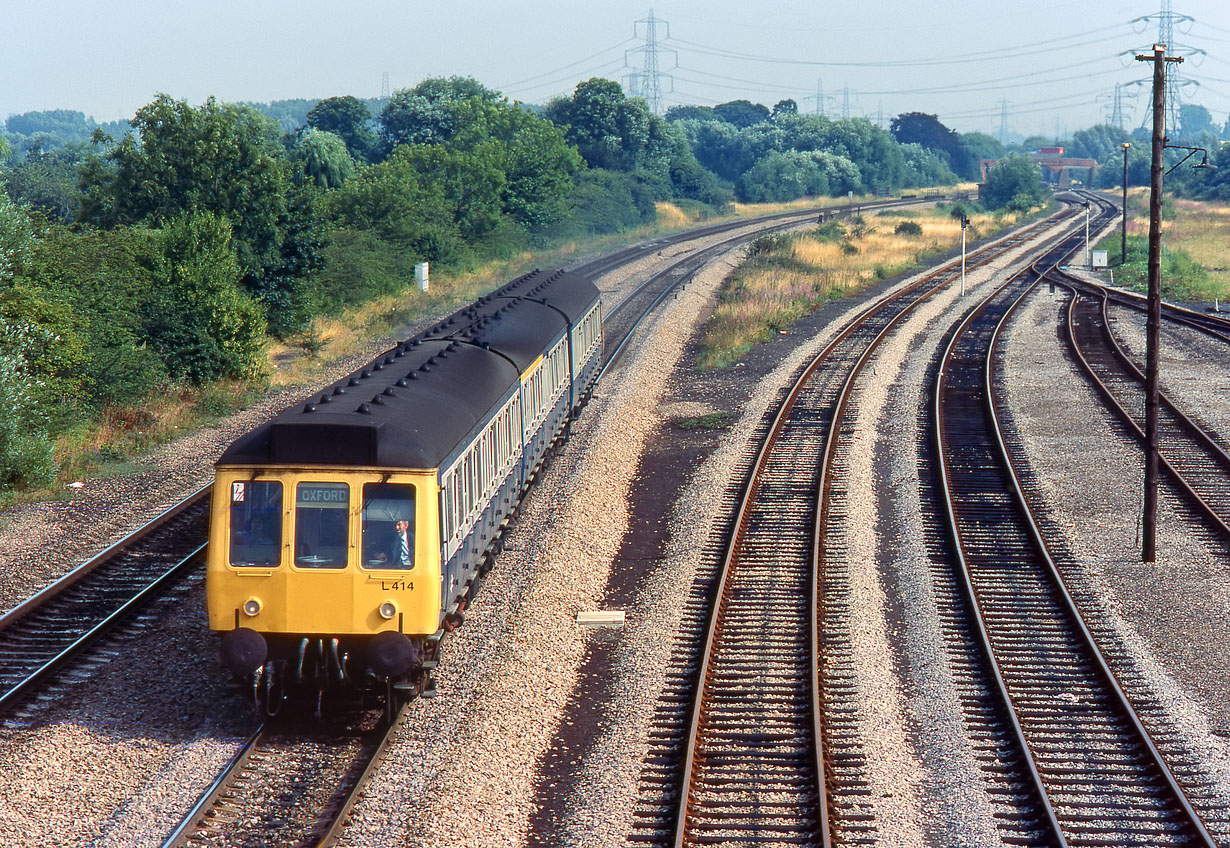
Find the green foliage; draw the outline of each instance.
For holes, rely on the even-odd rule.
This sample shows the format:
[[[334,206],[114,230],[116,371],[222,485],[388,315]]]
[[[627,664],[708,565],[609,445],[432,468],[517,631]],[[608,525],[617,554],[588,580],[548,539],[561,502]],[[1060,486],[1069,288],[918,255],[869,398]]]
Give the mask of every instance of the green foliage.
[[[1011,209],[1015,211],[1026,211],[1045,202],[1049,190],[1041,183],[1041,170],[1032,160],[1025,156],[1013,155],[1002,160],[989,170],[982,194],[983,203],[990,209]]]
[[[83,156],[83,149],[76,144],[29,156],[9,168],[6,174],[7,187],[10,198],[23,202],[40,211],[52,220],[68,224],[76,219],[80,205],[80,196],[77,184],[77,168]]]
[[[691,418],[683,419],[676,422],[679,428],[685,430],[718,430],[728,428],[735,417],[730,412],[714,412]]]
[[[839,242],[844,241],[848,238],[848,234],[843,224],[839,221],[835,220],[831,220],[819,225],[809,233],[811,237],[823,242]]]
[[[9,351],[4,349],[10,344],[20,344],[19,337],[23,328],[0,325],[0,488],[5,489],[36,485],[47,482],[55,472],[51,443],[39,415],[33,392],[34,382],[28,372],[21,349]]]
[[[724,120],[710,107],[687,105],[676,105],[667,109],[664,116],[665,120],[671,123],[682,120],[720,121]]]
[[[198,109],[163,95],[137,112],[132,122],[133,130],[117,143],[105,144],[103,155],[91,157],[82,168],[82,184],[85,194],[80,220],[107,228],[138,223],[157,228],[178,217],[210,212],[230,223],[243,286],[262,303],[268,325],[280,335],[295,329],[306,319],[303,279],[318,267],[319,240],[312,217],[312,205],[295,193],[275,123],[250,107],[217,103],[212,97]]]
[[[1183,251],[1168,248],[1163,240],[1160,257],[1160,277],[1163,296],[1180,300],[1211,300],[1208,272]],[[1148,235],[1129,235],[1127,239],[1127,261],[1117,265],[1116,282],[1142,292],[1147,291],[1148,279]],[[1119,259],[1119,236],[1112,238],[1114,247],[1109,252],[1113,262]]]
[[[399,146],[384,162],[362,169],[342,187],[328,194],[324,200],[325,216],[339,226],[373,231],[379,240],[416,259],[447,263],[458,260],[464,248],[455,220],[455,207],[444,194],[440,182],[425,184],[416,168],[417,158],[411,146]]]
[[[894,117],[890,123],[890,130],[896,141],[902,144],[916,144],[941,156],[952,171],[966,178],[976,178],[978,165],[962,142],[960,134],[941,123],[936,115],[910,111]]]
[[[900,144],[900,149],[904,160],[905,174],[902,187],[909,188],[955,184],[959,179],[948,166],[942,156],[915,143]]]
[[[171,376],[199,383],[223,377],[250,378],[260,375],[266,326],[259,305],[239,286],[240,270],[231,241],[231,232],[226,220],[208,211],[174,218],[161,230],[155,243],[159,249],[151,258],[153,286],[142,310],[146,334],[159,351]]]
[[[251,109],[272,120],[282,133],[290,133],[303,126],[307,121],[307,115],[317,102],[310,99],[289,99],[273,101],[268,103],[254,102],[245,102],[240,105]]]
[[[1090,128],[1076,131],[1073,135],[1071,146],[1065,152],[1072,157],[1081,158],[1088,158],[1103,162],[1116,158],[1121,166],[1122,156],[1122,144],[1130,141],[1130,135],[1125,131],[1111,125],[1099,125]]]
[[[610,80],[594,78],[578,84],[572,98],[558,98],[549,104],[545,114],[554,123],[565,128],[568,141],[575,145],[583,158],[591,167],[625,171],[631,171],[644,166],[658,151],[651,149],[651,131],[655,122],[642,100],[627,99],[620,84]]]
[[[87,142],[97,125],[92,119],[88,119],[81,111],[60,110],[36,111],[11,116],[4,122],[7,132],[22,136],[40,136],[53,139],[57,145]]]
[[[580,155],[568,143],[563,129],[515,104],[478,97],[472,97],[456,105],[458,131],[450,146],[458,155],[477,155],[502,174],[499,202],[502,212],[529,233],[538,232],[560,220],[567,214],[565,200],[572,186],[572,177],[582,166]]]
[[[29,320],[12,320],[6,316],[0,316],[0,487],[36,484],[48,478],[54,470],[45,419],[39,404],[40,382],[30,368],[31,361],[55,342],[48,333]],[[28,258],[33,246],[34,232],[24,209],[13,204],[5,192],[0,191],[0,296],[9,301],[13,291],[14,269]]]
[[[320,188],[337,188],[355,173],[355,163],[345,143],[340,136],[327,131],[309,129],[298,137],[291,152],[293,161],[298,165],[297,177],[308,181]]]
[[[373,229],[343,226],[334,230],[328,245],[324,249],[324,269],[312,278],[311,299],[318,312],[324,314],[337,313],[346,307],[360,304],[375,297],[405,291],[409,280],[413,279],[414,255],[406,253]]]
[[[1004,155],[1005,151],[1003,144],[997,139],[987,134],[978,132],[969,132],[960,135],[961,144],[972,166],[970,178],[981,178],[980,169],[980,161],[984,159],[999,159]]]
[[[27,208],[23,205],[14,203],[6,192],[0,192],[0,286],[6,286],[11,282],[15,267],[26,258],[33,245],[34,239],[34,232]]]
[[[774,105],[770,119],[776,119],[783,115],[798,115],[798,107],[797,102],[792,99],[783,99]]]
[[[740,128],[746,128],[770,119],[771,113],[769,109],[761,104],[754,104],[744,99],[719,104],[713,107],[713,112],[723,120]]]
[[[579,172],[567,201],[571,214],[551,228],[550,235],[560,238],[595,235],[623,231],[653,220],[655,213],[653,192],[638,175],[600,169]]]
[[[823,167],[810,154],[793,151],[785,153],[772,151],[743,174],[736,183],[736,194],[743,202],[783,202],[806,196],[818,196],[829,193],[829,183]]]
[[[922,236],[923,232],[921,225],[914,221],[903,220],[898,222],[894,228],[894,234],[912,237],[918,237]]]
[[[306,115],[306,124],[315,129],[331,133],[341,138],[351,156],[357,161],[370,161],[375,153],[376,137],[369,127],[371,116],[367,106],[356,97],[348,96],[326,98],[318,102]]]
[[[429,78],[411,89],[403,89],[396,92],[382,110],[379,120],[381,138],[389,150],[403,144],[441,144],[451,139],[459,127],[455,106],[471,99],[495,101],[501,97],[498,93],[483,86],[474,79],[454,76],[450,78]]]

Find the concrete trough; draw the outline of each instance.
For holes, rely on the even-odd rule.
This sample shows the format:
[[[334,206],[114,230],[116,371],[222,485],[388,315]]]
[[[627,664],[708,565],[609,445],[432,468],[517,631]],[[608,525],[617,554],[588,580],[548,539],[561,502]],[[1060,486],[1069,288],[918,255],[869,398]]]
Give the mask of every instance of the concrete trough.
[[[594,610],[592,611],[579,611],[576,616],[576,622],[579,626],[595,628],[623,628],[625,621],[625,610]]]

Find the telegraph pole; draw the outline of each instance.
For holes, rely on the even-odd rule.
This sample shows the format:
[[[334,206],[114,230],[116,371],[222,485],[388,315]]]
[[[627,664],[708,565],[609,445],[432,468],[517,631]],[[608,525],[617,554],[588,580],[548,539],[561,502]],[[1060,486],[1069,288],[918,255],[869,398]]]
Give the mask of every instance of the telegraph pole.
[[[1166,44],[1153,44],[1153,55],[1136,55],[1136,61],[1153,61],[1152,144],[1148,273],[1148,302],[1146,342],[1146,455],[1144,489],[1142,562],[1153,563],[1156,559],[1156,531],[1159,454],[1158,445],[1158,385],[1161,301],[1160,288],[1160,248],[1163,177],[1163,160],[1165,145],[1166,62],[1178,63],[1183,61],[1181,57],[1166,57]]]
[[[1128,211],[1127,194],[1128,150],[1131,145],[1125,141],[1122,145],[1123,153],[1122,207],[1121,250],[1121,265],[1126,263],[1126,235]]]

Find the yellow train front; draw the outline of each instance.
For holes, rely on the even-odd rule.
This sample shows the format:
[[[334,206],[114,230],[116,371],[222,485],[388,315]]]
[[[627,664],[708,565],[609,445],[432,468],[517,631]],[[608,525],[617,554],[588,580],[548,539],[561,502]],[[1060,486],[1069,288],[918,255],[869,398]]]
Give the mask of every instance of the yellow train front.
[[[547,452],[587,397],[597,373],[602,348],[601,301],[593,284],[575,274],[528,274],[390,351],[306,403],[287,410],[233,443],[219,459],[213,493],[207,579],[208,624],[220,635],[223,663],[271,713],[290,692],[322,695],[334,688],[371,690],[394,698],[422,692],[442,634],[458,622],[471,584]]]

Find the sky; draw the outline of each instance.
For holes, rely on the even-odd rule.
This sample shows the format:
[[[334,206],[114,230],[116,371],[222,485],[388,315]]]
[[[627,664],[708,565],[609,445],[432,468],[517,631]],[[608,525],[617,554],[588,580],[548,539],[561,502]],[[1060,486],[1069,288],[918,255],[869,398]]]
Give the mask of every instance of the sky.
[[[630,85],[655,54],[662,105],[710,105],[742,98],[770,106],[792,98],[802,112],[866,117],[883,125],[902,111],[926,111],[960,132],[1062,135],[1111,119],[1118,85],[1124,126],[1140,126],[1148,110],[1149,67],[1132,59],[1158,40],[1158,15],[1167,4],[1175,17],[1172,54],[1184,55],[1182,100],[1207,107],[1221,126],[1230,114],[1230,2],[1224,0],[1037,0],[1033,2],[885,0],[748,2],[744,0],[503,0],[427,2],[404,0],[296,0],[210,0],[191,4],[167,0],[0,0],[0,116],[58,108],[78,110],[100,122],[127,118],[161,92],[197,105],[212,95],[225,102],[338,96],[379,97],[386,77],[392,92],[431,76],[468,75],[516,100],[539,104],[572,91],[578,82],[598,75]],[[650,15],[656,50],[650,51]]]

